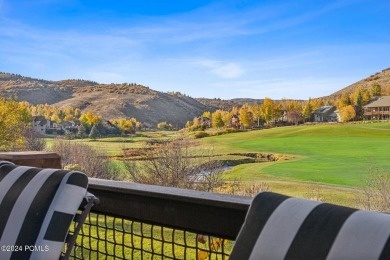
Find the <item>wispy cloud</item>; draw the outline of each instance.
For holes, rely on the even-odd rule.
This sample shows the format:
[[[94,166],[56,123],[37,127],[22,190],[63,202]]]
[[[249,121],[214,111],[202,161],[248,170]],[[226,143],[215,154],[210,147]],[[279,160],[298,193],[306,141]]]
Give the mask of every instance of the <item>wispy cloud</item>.
[[[145,83],[156,89],[163,90],[167,88],[198,96],[207,92],[216,97],[256,96],[260,97],[269,96],[273,98],[313,96],[328,94],[339,87],[343,87],[347,77],[359,71],[385,66],[387,67],[389,48],[386,40],[378,42],[384,46],[369,46],[367,41],[351,41],[349,34],[342,43],[337,37],[322,40],[321,36],[346,35],[337,28],[327,28],[327,20],[332,16],[327,14],[351,4],[368,0],[337,0],[314,2],[309,0],[296,2],[276,1],[252,1],[243,8],[236,8],[236,1],[216,1],[202,8],[184,13],[141,17],[119,13],[113,20],[96,19],[97,15],[90,15],[91,20],[75,15],[73,23],[67,24],[61,21],[61,27],[57,28],[44,19],[57,19],[57,17],[39,17],[37,23],[23,23],[23,19],[6,12],[8,16],[2,15],[2,8],[12,7],[21,11],[10,1],[0,0],[0,67],[4,70],[47,79],[84,78],[104,83],[117,82],[132,82]],[[316,26],[307,26],[312,22],[317,22],[322,26],[329,29],[329,34],[314,31]],[[43,0],[50,4],[67,4],[69,0]],[[41,9],[32,2],[26,1],[33,8]],[[352,67],[356,70],[352,71],[345,70]]]
[[[195,60],[190,63],[192,63],[197,66],[199,66],[207,69],[213,74],[223,79],[232,79],[241,77],[244,73],[245,72],[243,68],[236,63],[232,62],[226,62],[208,59],[195,59]]]
[[[24,38],[31,44],[37,43],[35,47],[44,46],[54,50],[63,48],[74,51],[91,52],[97,50],[101,53],[109,51],[126,49],[130,46],[141,45],[144,51],[149,46],[161,45],[182,44],[199,41],[218,41],[222,39],[246,36],[265,33],[305,22],[322,13],[339,7],[339,5],[330,5],[319,10],[296,16],[284,18],[285,10],[289,9],[287,4],[271,8],[259,6],[236,13],[216,12],[210,16],[210,10],[197,10],[189,14],[155,18],[149,22],[134,26],[131,21],[124,21],[121,26],[102,26],[101,30],[97,31],[80,30],[76,29],[61,32],[50,30],[39,29],[4,19],[0,22],[0,35]],[[238,68],[231,64],[220,72],[225,75],[224,70],[236,71],[233,75],[240,74]],[[0,0],[0,9],[1,3],[5,0]],[[221,71],[216,68],[216,72]]]

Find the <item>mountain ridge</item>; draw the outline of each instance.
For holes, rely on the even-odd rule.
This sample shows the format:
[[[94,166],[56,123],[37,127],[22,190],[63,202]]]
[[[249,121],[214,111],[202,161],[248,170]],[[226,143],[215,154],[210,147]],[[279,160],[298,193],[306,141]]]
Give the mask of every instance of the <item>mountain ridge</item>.
[[[120,118],[124,117],[129,118],[134,117],[139,121],[146,125],[155,126],[157,123],[166,121],[172,124],[176,127],[183,127],[188,120],[200,115],[205,111],[215,111],[217,107],[207,106],[190,97],[177,92],[166,93],[153,90],[148,87],[136,83],[110,84],[99,84],[93,81],[79,80],[68,80],[52,81],[37,79],[26,77],[16,74],[4,73],[0,73],[0,93],[6,96],[16,96],[19,101],[26,101],[32,104],[49,104],[63,109],[67,106],[78,108],[83,112],[89,111],[102,116],[106,119]]]
[[[106,119],[135,117],[139,121],[147,125],[154,126],[158,123],[166,121],[179,128],[184,126],[187,121],[199,116],[206,111],[212,112],[218,109],[230,110],[234,107],[238,107],[246,103],[262,103],[263,99],[243,98],[237,98],[228,100],[203,98],[193,98],[179,92],[160,92],[136,83],[110,84],[100,84],[93,81],[77,79],[72,79],[53,81],[22,76],[18,74],[0,72],[0,94],[7,96],[16,96],[19,101],[26,101],[32,104],[49,104],[63,109],[67,106],[78,108],[83,112],[89,111],[102,116]],[[331,94],[320,98],[336,99],[344,93],[351,93],[360,86],[367,89],[374,84],[380,85],[382,89],[382,95],[390,95],[390,68],[387,68]]]

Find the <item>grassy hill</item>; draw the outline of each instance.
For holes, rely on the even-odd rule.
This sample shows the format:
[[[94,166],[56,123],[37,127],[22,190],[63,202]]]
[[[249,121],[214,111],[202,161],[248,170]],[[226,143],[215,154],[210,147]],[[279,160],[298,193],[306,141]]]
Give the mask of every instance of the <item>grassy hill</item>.
[[[245,104],[245,103],[252,104],[256,103],[261,104],[263,103],[263,99],[242,98],[236,98],[228,100],[223,100],[219,98],[210,99],[206,98],[196,98],[196,100],[203,104],[211,107],[215,107],[216,109],[220,109],[228,111],[232,110],[233,107],[239,107]]]
[[[227,173],[228,177],[244,180],[286,180],[316,182],[325,184],[352,187],[358,187],[369,173],[369,167],[376,167],[390,169],[390,123],[381,123],[383,124],[319,125],[285,127],[219,136],[204,139],[205,142],[214,146],[217,153],[236,152],[265,152],[295,155],[297,159],[289,161],[263,163],[245,164],[235,167]]]
[[[102,116],[106,119],[125,117],[129,118],[134,117],[141,122],[155,127],[158,122],[166,121],[179,128],[184,126],[186,121],[191,120],[196,116],[200,115],[205,111],[213,111],[217,108],[205,105],[190,97],[179,93],[165,93],[153,90],[148,87],[133,83],[129,84],[99,84],[95,82],[82,80],[72,80],[50,81],[39,79],[35,79],[19,75],[4,73],[0,73],[0,94],[7,96],[17,96],[19,101],[27,101],[33,104],[50,104],[62,108],[69,106],[80,109],[84,112],[90,111],[94,113]]]

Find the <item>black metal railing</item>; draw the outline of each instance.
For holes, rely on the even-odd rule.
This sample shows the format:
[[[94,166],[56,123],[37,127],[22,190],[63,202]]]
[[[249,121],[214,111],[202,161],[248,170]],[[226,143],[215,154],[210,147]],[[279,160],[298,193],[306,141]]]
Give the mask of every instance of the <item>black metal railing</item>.
[[[251,200],[250,198],[155,186],[95,179],[91,179],[88,190],[100,199],[100,204],[94,207],[78,237],[73,257],[77,259],[228,259],[235,239],[244,221]]]

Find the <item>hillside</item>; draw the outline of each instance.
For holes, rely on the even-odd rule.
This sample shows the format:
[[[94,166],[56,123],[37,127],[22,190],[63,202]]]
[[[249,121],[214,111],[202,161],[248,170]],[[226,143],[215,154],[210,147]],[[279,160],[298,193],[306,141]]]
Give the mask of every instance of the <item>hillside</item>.
[[[215,109],[219,109],[229,111],[234,107],[238,107],[240,104],[231,100],[224,100],[217,98],[212,99],[206,98],[196,98],[196,100],[206,106],[211,107]]]
[[[0,72],[0,95],[9,96],[16,96],[19,101],[27,101],[32,104],[48,104],[63,108],[70,106],[75,108],[79,108],[84,112],[90,111],[107,119],[123,117],[135,117],[138,121],[151,126],[155,126],[158,122],[166,121],[172,124],[176,127],[183,127],[188,120],[192,120],[195,116],[199,116],[205,111],[209,111],[213,112],[217,109],[230,110],[234,107],[238,107],[245,103],[262,103],[262,99],[239,98],[228,100],[201,98],[195,99],[177,92],[169,93],[165,93],[153,90],[148,87],[134,83],[114,84],[98,84],[97,82],[75,79],[56,81],[51,81],[40,79],[36,79],[15,74],[3,73]],[[374,84],[379,84],[382,88],[382,95],[390,95],[390,67],[348,86],[324,98],[334,99],[338,97],[344,92],[351,93],[358,87],[370,88]]]
[[[354,92],[355,89],[361,86],[367,89],[371,87],[374,84],[378,84],[381,86],[382,90],[382,95],[390,95],[390,68],[388,68],[381,71],[361,80],[350,85],[330,95],[331,97],[334,96],[340,96],[343,92],[350,93]]]
[[[140,122],[154,126],[159,122],[166,121],[173,124],[176,127],[183,127],[187,120],[191,120],[196,116],[200,115],[205,111],[214,111],[215,107],[210,107],[203,104],[190,97],[177,93],[164,93],[156,91],[144,86],[132,83],[130,84],[99,84],[95,82],[82,80],[73,80],[51,81],[31,78],[13,74],[4,73],[0,73],[0,94],[7,96],[17,96],[19,101],[26,101],[32,104],[50,104],[62,108],[69,106],[80,109],[84,112],[90,111],[107,119],[123,117],[135,117]]]
[[[196,98],[196,100],[205,105],[210,107],[214,107],[215,109],[219,109],[228,111],[232,110],[233,107],[240,107],[245,104],[251,104],[251,105],[255,103],[261,104],[263,103],[263,99],[242,98],[236,98],[228,100],[223,100],[219,98],[210,99],[208,98]]]

